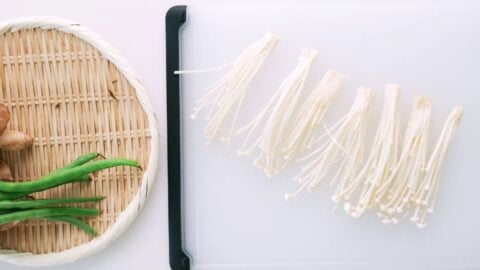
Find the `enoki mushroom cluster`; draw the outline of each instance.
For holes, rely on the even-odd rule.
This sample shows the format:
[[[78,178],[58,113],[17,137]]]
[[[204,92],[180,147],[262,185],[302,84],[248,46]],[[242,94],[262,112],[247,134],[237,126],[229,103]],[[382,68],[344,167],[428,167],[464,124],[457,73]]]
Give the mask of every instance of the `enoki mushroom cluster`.
[[[294,180],[298,185],[297,189],[284,195],[288,201],[305,191],[310,193],[328,179],[335,188],[331,199],[337,204],[342,204],[346,213],[355,218],[361,217],[368,209],[374,210],[384,224],[397,224],[408,216],[420,228],[426,227],[426,215],[433,212],[439,182],[439,172],[443,161],[461,120],[463,112],[462,107],[455,107],[448,117],[433,150],[429,152],[429,138],[432,104],[430,98],[423,96],[416,96],[406,125],[402,131],[399,109],[400,87],[392,84],[386,84],[383,110],[370,149],[366,149],[368,121],[375,94],[373,89],[362,87],[358,89],[350,110],[333,125],[327,126],[323,120],[335,98],[347,82],[347,76],[329,69],[314,89],[304,89],[305,82],[318,53],[313,49],[302,49],[297,65],[288,73],[271,98],[252,120],[242,127],[236,128],[236,121],[242,109],[245,96],[251,82],[279,40],[275,35],[268,33],[251,45],[232,63],[229,71],[218,81],[208,88],[207,94],[199,100],[192,114],[193,119],[204,109],[208,109],[204,132],[208,141],[217,140],[225,142],[228,148],[232,137],[245,134],[244,143],[238,151],[240,155],[256,155],[253,164],[269,177],[279,174],[283,169],[294,162],[300,162],[303,166]],[[306,96],[305,100],[301,100],[301,95]],[[180,70],[179,74],[188,73]]]

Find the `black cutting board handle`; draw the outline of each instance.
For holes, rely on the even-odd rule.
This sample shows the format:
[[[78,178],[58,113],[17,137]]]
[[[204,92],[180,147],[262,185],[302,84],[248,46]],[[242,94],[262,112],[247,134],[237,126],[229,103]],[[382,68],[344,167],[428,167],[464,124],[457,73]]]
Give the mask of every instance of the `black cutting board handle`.
[[[182,231],[181,181],[182,177],[181,162],[181,136],[180,91],[179,76],[174,74],[174,71],[179,70],[179,32],[180,28],[186,21],[186,6],[173,6],[167,12],[165,17],[166,33],[166,73],[167,127],[168,153],[168,207],[169,229],[169,256],[171,269],[176,270],[190,270],[190,259],[183,250]]]

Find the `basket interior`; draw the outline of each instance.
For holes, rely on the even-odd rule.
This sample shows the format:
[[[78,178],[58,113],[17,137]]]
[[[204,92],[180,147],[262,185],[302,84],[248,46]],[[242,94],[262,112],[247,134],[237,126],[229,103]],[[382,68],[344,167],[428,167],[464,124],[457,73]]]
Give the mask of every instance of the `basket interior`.
[[[35,137],[34,146],[26,150],[14,152],[0,151],[0,157],[10,165],[15,181],[24,181],[28,179],[35,179],[74,160],[79,155],[90,152],[99,152],[108,157],[123,157],[137,160],[145,170],[150,150],[150,133],[148,127],[147,116],[136,97],[135,90],[113,64],[101,56],[100,52],[89,44],[73,35],[54,30],[28,29],[0,35],[0,101],[9,107],[11,114],[9,128],[25,131]],[[115,221],[119,213],[123,211],[135,195],[141,183],[143,173],[140,169],[119,167],[97,173],[91,183],[74,183],[51,190],[35,194],[35,198],[82,197],[103,195],[107,198],[99,203],[85,205],[99,208],[102,213],[99,217],[88,218],[84,220],[100,234],[104,233]],[[87,234],[68,224],[39,220],[31,220],[20,223],[12,229],[0,233],[0,248],[39,254],[62,251],[92,240]]]

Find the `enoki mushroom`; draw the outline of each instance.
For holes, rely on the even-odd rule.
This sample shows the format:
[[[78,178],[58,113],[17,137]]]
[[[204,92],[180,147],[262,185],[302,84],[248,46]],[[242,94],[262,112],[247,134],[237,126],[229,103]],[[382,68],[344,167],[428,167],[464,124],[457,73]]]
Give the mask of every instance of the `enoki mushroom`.
[[[191,116],[192,119],[196,119],[199,113],[206,108],[210,108],[206,117],[207,123],[204,129],[205,135],[209,142],[213,140],[220,140],[226,142],[227,148],[235,126],[237,118],[245,96],[252,80],[257,72],[271,52],[278,41],[278,37],[270,33],[266,33],[261,39],[255,42],[242,52],[234,62],[232,67],[225,75],[212,85],[206,89],[207,93],[198,101]],[[231,120],[230,128],[225,127],[226,122]]]
[[[347,76],[332,70],[328,70],[322,79],[299,109],[292,126],[289,130],[285,146],[282,150],[284,157],[287,162],[295,159],[306,151],[311,146],[315,133],[323,122],[324,117],[330,105],[347,80]]]
[[[427,213],[433,213],[434,209],[434,205],[439,184],[438,177],[439,172],[447,151],[451,143],[461,121],[463,113],[463,108],[456,106],[449,115],[444,125],[443,129],[424,171],[424,176],[421,178],[419,187],[411,201],[414,203],[415,207],[414,213],[411,219],[418,227],[422,228],[426,226],[426,222],[425,220]]]
[[[244,127],[239,129],[235,134],[247,132],[247,134],[241,149],[237,152],[241,155],[249,155],[257,146],[261,152],[254,162],[255,166],[264,172],[269,177],[278,173],[286,164],[282,154],[282,148],[286,141],[287,131],[292,124],[292,117],[294,113],[307,76],[313,62],[316,59],[318,52],[312,49],[303,49],[299,57],[298,64],[288,75],[280,85],[277,90],[260,113],[250,122]],[[261,123],[262,125],[261,134],[251,143],[251,138]]]
[[[378,189],[382,186],[391,174],[391,170],[397,162],[398,157],[400,124],[399,105],[400,87],[395,85],[390,84],[386,85],[383,110],[381,118],[377,128],[369,155],[361,171],[351,179],[339,185],[335,193],[331,199],[335,202],[346,201],[345,205],[345,209],[347,213],[354,217],[359,217],[364,213],[366,209],[374,207],[374,199]],[[351,201],[361,186],[361,190],[356,203],[353,207]]]
[[[294,192],[285,194],[285,199],[290,200],[306,188],[310,192],[321,183],[328,173],[336,163],[342,161],[332,181],[332,185],[338,178],[342,178],[340,185],[350,178],[357,174],[358,168],[362,160],[365,142],[368,116],[374,95],[373,89],[362,87],[358,90],[352,106],[350,110],[340,121],[333,125],[332,130],[325,127],[326,141],[322,142],[319,147],[302,160],[310,159],[314,157],[307,165],[303,167],[301,172],[298,176],[294,178],[301,186]]]
[[[430,126],[431,110],[431,101],[428,97],[422,96],[416,96],[404,137],[401,152],[397,163],[393,169],[391,174],[378,189],[375,195],[375,203],[379,205],[380,211],[379,216],[384,224],[398,223],[402,219],[408,214],[408,210],[413,202],[426,166],[427,146]]]

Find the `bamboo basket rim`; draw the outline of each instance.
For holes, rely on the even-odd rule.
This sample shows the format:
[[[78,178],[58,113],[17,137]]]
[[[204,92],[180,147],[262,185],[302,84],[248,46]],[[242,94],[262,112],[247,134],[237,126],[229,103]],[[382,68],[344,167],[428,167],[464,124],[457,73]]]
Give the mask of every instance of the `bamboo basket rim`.
[[[136,95],[141,107],[147,115],[148,121],[148,128],[151,134],[150,143],[150,152],[148,155],[148,163],[144,172],[142,180],[137,192],[128,205],[118,216],[115,222],[102,234],[90,241],[75,247],[58,252],[44,254],[20,253],[13,250],[5,249],[0,249],[0,260],[10,263],[20,265],[40,267],[69,263],[101,251],[122,234],[136,218],[142,208],[155,180],[159,157],[159,147],[158,124],[146,90],[134,71],[128,63],[113,46],[108,43],[99,35],[88,28],[68,19],[50,16],[36,16],[32,17],[16,18],[0,24],[0,34],[22,30],[38,28],[47,30],[51,29],[74,35],[76,37],[88,43],[98,50],[103,57],[114,65],[135,90]]]

